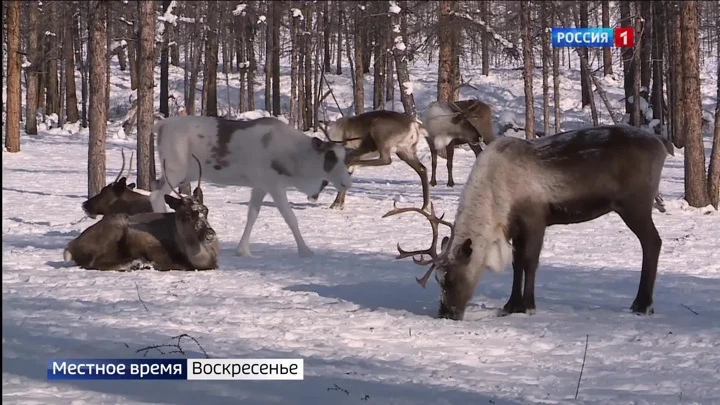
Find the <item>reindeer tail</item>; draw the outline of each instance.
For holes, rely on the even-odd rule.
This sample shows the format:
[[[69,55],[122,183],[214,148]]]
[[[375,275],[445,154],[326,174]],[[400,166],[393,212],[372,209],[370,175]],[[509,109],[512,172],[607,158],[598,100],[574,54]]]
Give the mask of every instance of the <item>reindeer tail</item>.
[[[68,248],[66,248],[63,253],[63,257],[66,262],[71,262],[72,260],[72,254]]]

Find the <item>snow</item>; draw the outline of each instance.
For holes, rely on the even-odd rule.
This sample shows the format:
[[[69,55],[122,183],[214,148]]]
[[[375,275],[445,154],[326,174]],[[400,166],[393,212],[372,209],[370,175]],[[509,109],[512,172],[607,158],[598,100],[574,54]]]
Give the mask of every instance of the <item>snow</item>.
[[[627,310],[637,290],[642,258],[638,241],[614,213],[583,224],[551,227],[546,233],[536,287],[537,314],[499,318],[494,315],[509,297],[512,273],[485,275],[462,322],[435,319],[439,290],[434,281],[424,290],[412,279],[424,271],[409,260],[395,260],[397,242],[407,249],[425,247],[431,237],[428,224],[414,215],[380,218],[394,204],[419,206],[422,192],[415,173],[395,157],[392,166],[358,168],[343,211],[327,209],[335,196],[331,185],[315,204],[293,190],[288,195],[306,241],[316,253],[313,258],[299,259],[291,232],[268,197],[251,238],[255,258],[236,258],[234,251],[244,227],[250,190],[203,183],[210,221],[223,244],[219,270],[199,273],[142,271],[121,273],[82,270],[61,261],[64,245],[97,220],[84,219],[80,206],[87,192],[87,130],[72,126],[57,129],[57,117],[48,116],[35,137],[23,134],[21,153],[3,153],[3,402],[10,404],[312,404],[602,404],[720,404],[720,250],[720,214],[712,208],[693,209],[683,199],[683,149],[666,160],[660,187],[667,213],[652,212],[663,243],[655,292],[655,315],[638,317]],[[45,374],[46,361],[51,358],[141,357],[146,346],[173,343],[184,333],[196,338],[201,347],[188,339],[181,344],[188,357],[201,357],[204,350],[213,358],[305,358],[304,382],[155,381],[151,383],[106,381],[47,382]],[[479,67],[463,65],[463,74],[473,78],[480,98],[493,106],[499,122],[515,122],[524,115],[523,83],[520,69],[493,68],[489,77],[481,76]],[[475,156],[471,151],[458,147],[454,161],[455,188],[447,188],[445,164],[438,161],[438,185],[430,190],[437,212],[452,218]],[[563,131],[590,125],[589,113],[576,107],[580,93],[576,60],[572,70],[561,70]],[[417,58],[409,71],[419,115],[436,96],[437,67]],[[129,106],[129,72],[120,72],[113,60],[110,105]],[[120,168],[120,149],[134,150],[134,139],[107,140],[107,181],[113,180]],[[353,102],[350,77],[326,76],[346,114]],[[704,108],[714,105],[715,77],[703,76]],[[604,87],[614,108],[623,108],[621,81]],[[183,69],[170,67],[170,89],[182,89]],[[578,399],[574,398],[587,337],[589,343]],[[224,81],[218,81],[218,106],[227,112]],[[419,157],[429,170],[430,158],[426,142],[419,142]],[[232,115],[241,120],[270,115],[265,110]],[[237,103],[237,74],[231,74],[231,103]],[[257,108],[264,106],[262,82],[255,87]],[[284,98],[289,94],[289,76],[280,78]],[[328,116],[340,116],[333,102],[327,103]],[[109,134],[118,133],[120,121],[109,122]],[[182,356],[154,351],[148,357]],[[467,89],[461,89],[461,99],[474,95]],[[402,109],[395,99],[385,108]],[[366,106],[371,104],[372,92],[366,92]],[[711,137],[704,137],[709,155]],[[610,121],[604,109],[600,121]]]
[[[408,81],[402,83],[403,90],[406,95],[410,95],[413,94],[413,86],[412,82]]]
[[[400,14],[402,10],[397,4],[396,2],[392,1],[390,1],[389,11],[389,13],[396,14]]]
[[[237,4],[235,8],[232,12],[233,15],[236,16],[244,16],[246,13],[245,8],[246,10],[247,5],[245,4]]]
[[[262,24],[266,23],[266,16],[264,15],[260,15],[257,22],[259,24],[264,23]]]
[[[293,8],[292,11],[292,17],[294,18],[298,18],[301,20],[305,19],[304,18],[304,17],[301,10],[297,8]]]

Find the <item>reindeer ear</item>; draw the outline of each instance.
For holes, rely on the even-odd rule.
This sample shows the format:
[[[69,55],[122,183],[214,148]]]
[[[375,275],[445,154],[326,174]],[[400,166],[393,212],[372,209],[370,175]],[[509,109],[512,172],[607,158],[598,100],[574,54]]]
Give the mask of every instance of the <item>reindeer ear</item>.
[[[119,195],[123,192],[124,192],[127,186],[126,185],[126,177],[121,177],[118,181],[113,184],[112,187],[114,192]]]
[[[204,196],[202,191],[200,187],[196,187],[193,191],[193,197],[194,197],[202,204],[204,204]]]
[[[462,244],[458,249],[456,257],[458,261],[466,263],[468,262],[472,254],[473,250],[471,246],[472,240],[468,238]]]
[[[127,188],[132,189],[134,189],[136,187],[136,183],[129,183],[128,185],[127,183]]]
[[[443,250],[444,251],[449,241],[449,236],[448,238],[447,236],[443,238],[441,242],[441,250]]]
[[[316,137],[313,137],[312,140],[312,145],[315,150],[319,152],[325,151],[324,150],[324,142],[320,139]]]
[[[175,210],[182,205],[182,200],[166,194],[165,196],[164,194],[164,199],[167,204],[171,209]]]

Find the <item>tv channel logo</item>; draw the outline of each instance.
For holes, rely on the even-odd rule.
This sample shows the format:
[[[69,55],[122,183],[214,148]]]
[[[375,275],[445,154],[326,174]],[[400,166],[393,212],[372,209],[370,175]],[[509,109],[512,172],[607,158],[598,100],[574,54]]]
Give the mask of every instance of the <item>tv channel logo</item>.
[[[634,38],[634,28],[630,27],[604,28],[571,28],[560,27],[556,28],[552,28],[552,47],[633,47],[635,43]]]

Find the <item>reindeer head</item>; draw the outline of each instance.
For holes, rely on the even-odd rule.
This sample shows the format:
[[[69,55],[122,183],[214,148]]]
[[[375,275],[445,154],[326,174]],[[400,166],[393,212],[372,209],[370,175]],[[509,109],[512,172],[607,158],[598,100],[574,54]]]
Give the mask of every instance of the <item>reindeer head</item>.
[[[322,141],[320,138],[312,138],[312,147],[314,152],[322,156],[322,164],[323,178],[316,193],[311,192],[307,194],[316,197],[330,182],[340,191],[343,191],[350,187],[352,180],[345,161],[347,151],[341,142]]]
[[[394,204],[394,209],[385,214],[383,218],[398,214],[409,212],[417,212],[426,217],[430,223],[433,235],[431,245],[428,249],[412,251],[405,251],[398,245],[399,254],[396,259],[411,257],[416,265],[432,265],[421,279],[416,279],[423,289],[434,270],[441,289],[440,305],[438,317],[462,321],[467,303],[471,299],[473,292],[473,285],[466,278],[465,268],[469,265],[472,252],[472,240],[468,239],[457,245],[451,245],[454,235],[454,225],[443,220],[444,215],[437,217],[431,202],[429,213],[418,208],[397,208]],[[443,238],[441,245],[441,254],[437,253],[438,229],[440,224],[447,226],[451,229],[451,236]],[[425,254],[430,255],[430,259],[424,259]],[[414,256],[419,254],[420,258],[416,259]]]
[[[111,206],[120,200],[130,200],[140,195],[132,191],[135,187],[135,183],[126,183],[127,178],[122,175],[125,168],[125,159],[124,150],[121,151],[123,161],[121,169],[115,180],[107,185],[96,195],[82,203],[82,207],[87,216],[94,219],[98,215],[105,215],[109,213]],[[133,155],[131,153],[130,164],[128,170],[128,176],[132,166]]]
[[[168,182],[172,191],[179,197],[177,198],[168,194],[163,197],[168,206],[175,211],[175,217],[176,223],[180,231],[191,229],[196,237],[201,241],[208,241],[215,238],[215,232],[209,224],[208,219],[209,210],[204,204],[204,197],[201,187],[202,167],[197,157],[192,155],[200,167],[198,183],[191,196],[183,196]],[[168,181],[166,176],[165,163],[163,160],[163,173],[166,182]]]

